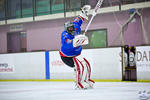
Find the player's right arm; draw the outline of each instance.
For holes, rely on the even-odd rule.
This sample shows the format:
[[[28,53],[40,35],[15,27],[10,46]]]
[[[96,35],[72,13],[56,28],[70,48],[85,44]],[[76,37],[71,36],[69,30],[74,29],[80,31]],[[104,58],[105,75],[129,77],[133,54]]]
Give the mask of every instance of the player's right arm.
[[[91,8],[91,6],[90,5],[86,5],[82,7],[81,10],[81,14],[77,17],[75,18],[73,22],[75,29],[75,35],[77,35],[81,34],[81,28],[80,28],[82,24],[85,19],[88,20],[88,17],[89,11]]]

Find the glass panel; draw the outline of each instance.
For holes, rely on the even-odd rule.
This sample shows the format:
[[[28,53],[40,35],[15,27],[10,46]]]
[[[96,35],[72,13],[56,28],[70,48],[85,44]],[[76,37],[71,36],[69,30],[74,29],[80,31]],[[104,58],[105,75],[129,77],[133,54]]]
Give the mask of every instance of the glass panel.
[[[36,0],[36,15],[45,15],[50,14],[50,0]]]
[[[33,16],[33,10],[32,5],[33,7],[33,2],[32,1],[34,0],[22,0],[22,16],[25,17],[29,17]]]
[[[8,9],[7,16],[8,14],[8,19],[16,18],[20,18],[21,16],[21,9],[20,0],[8,0]]]
[[[75,11],[80,10],[81,6],[81,0],[66,0],[66,11]]]
[[[105,47],[106,47],[106,31],[94,31],[91,35],[90,47],[92,48]]]
[[[4,7],[5,3],[5,0],[0,0],[0,20],[4,20],[5,18],[5,5]]]
[[[97,3],[97,0],[88,0],[88,4],[91,5],[91,9],[94,9]]]
[[[64,0],[52,0],[52,11],[53,15],[55,13],[63,13],[64,11]]]
[[[85,34],[88,36],[89,40],[89,44],[82,47],[85,48],[96,48],[107,47],[107,31],[105,30],[92,30],[94,31],[90,31]]]

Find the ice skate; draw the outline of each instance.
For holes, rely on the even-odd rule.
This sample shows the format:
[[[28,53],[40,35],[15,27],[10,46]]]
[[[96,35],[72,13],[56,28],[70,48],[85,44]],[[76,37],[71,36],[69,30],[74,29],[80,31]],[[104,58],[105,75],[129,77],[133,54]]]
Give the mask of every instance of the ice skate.
[[[94,88],[93,87],[95,83],[93,80],[90,79],[87,81],[90,87],[90,88]]]
[[[83,90],[91,88],[90,85],[86,82],[79,83],[81,82],[77,83],[79,84],[75,84],[75,89],[78,90]]]

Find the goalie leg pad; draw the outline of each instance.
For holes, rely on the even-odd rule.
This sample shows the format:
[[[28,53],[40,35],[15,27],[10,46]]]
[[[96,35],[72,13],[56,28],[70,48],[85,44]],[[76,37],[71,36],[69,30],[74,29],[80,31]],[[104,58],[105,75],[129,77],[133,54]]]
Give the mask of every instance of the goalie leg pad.
[[[86,66],[88,71],[87,70],[88,74],[88,77],[86,81],[89,83],[90,87],[94,87],[93,86],[95,82],[92,80],[91,79],[91,68],[90,64],[87,59],[84,58],[85,62],[86,62]]]
[[[91,67],[89,62],[87,62],[89,61],[84,58],[85,62],[86,62],[86,66],[88,71],[88,79],[92,78],[91,77]]]
[[[87,83],[86,79],[87,81],[88,74],[87,70],[86,63],[83,58],[82,56],[78,56],[73,58],[75,63],[75,66],[77,70],[76,71],[76,83],[78,87],[83,89],[84,87],[84,89],[89,87],[91,86]]]

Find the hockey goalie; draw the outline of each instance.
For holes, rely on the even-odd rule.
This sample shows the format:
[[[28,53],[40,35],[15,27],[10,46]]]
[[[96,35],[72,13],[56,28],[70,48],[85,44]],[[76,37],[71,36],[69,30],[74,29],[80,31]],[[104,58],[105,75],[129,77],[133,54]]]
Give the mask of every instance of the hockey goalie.
[[[90,5],[86,5],[81,8],[81,14],[77,17],[75,18],[73,22],[71,22],[69,21],[64,24],[64,30],[61,35],[61,49],[59,51],[61,58],[64,63],[72,68],[74,68],[75,74],[76,75],[75,88],[84,89],[92,88],[94,83],[96,83],[92,80],[91,79],[91,68],[90,64],[86,58],[85,58],[81,55],[82,49],[82,45],[84,45],[88,44],[88,37],[82,34],[81,31],[81,26],[84,21],[84,20],[88,20],[88,14],[91,7]]]

